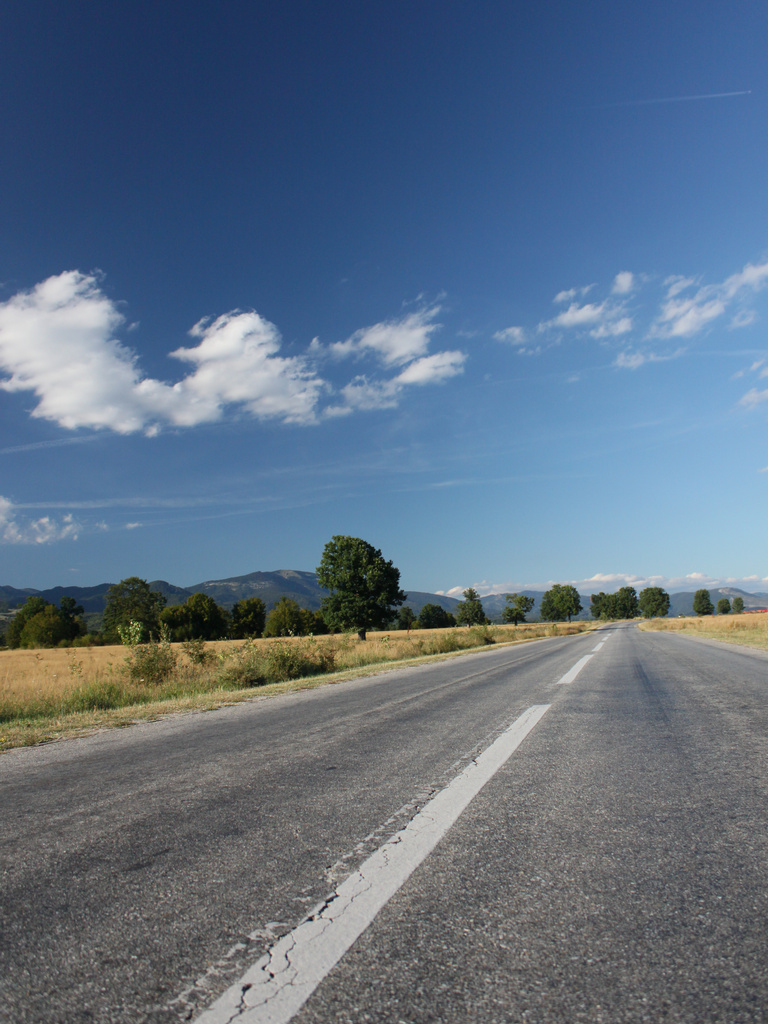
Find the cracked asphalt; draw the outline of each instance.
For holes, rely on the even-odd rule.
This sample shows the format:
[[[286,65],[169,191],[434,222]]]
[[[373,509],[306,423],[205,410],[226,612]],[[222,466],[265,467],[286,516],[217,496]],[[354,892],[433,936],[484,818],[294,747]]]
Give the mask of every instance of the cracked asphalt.
[[[194,1018],[296,925],[530,705],[551,702],[552,708],[310,997],[296,1022],[619,1021],[753,1022],[768,1020],[768,902],[765,879],[768,856],[768,655],[621,626],[567,686],[556,682],[606,634],[546,641],[482,654],[34,749],[11,751],[0,758],[2,919],[0,939],[0,1020],[18,1022],[171,1022]]]

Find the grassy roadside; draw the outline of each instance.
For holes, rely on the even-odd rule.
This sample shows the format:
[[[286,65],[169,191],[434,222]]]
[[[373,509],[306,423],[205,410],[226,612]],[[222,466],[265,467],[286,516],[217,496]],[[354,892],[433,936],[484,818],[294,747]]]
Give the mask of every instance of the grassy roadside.
[[[372,634],[362,643],[350,636],[288,638],[284,640],[224,641],[193,650],[170,644],[173,668],[167,677],[151,684],[137,673],[143,668],[135,653],[120,647],[83,650],[0,651],[0,750],[88,734],[98,729],[123,727],[177,713],[205,711],[253,699],[330,684],[391,669],[489,649],[490,645],[523,643],[546,636],[566,636],[594,628],[593,622],[481,627]]]
[[[686,635],[716,640],[768,650],[768,616],[764,613],[751,614],[745,613],[727,615],[645,620],[639,626],[641,630],[675,632]]]

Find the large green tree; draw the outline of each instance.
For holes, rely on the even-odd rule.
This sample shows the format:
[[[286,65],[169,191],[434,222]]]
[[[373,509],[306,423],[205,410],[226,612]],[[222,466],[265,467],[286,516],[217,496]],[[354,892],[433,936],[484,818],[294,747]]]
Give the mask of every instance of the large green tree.
[[[693,602],[693,610],[697,616],[711,615],[714,611],[714,607],[708,589],[702,588],[695,592]]]
[[[526,621],[526,615],[533,609],[535,602],[535,598],[521,594],[514,593],[505,595],[506,604],[502,612],[502,621],[506,623],[511,623],[517,625]]]
[[[726,597],[721,597],[717,603],[717,614],[720,615],[731,614],[731,604],[730,600]]]
[[[264,635],[268,637],[295,636],[304,635],[307,631],[308,622],[307,617],[296,601],[286,596],[281,596],[267,616]],[[312,614],[308,613],[311,620]]]
[[[417,620],[416,615],[411,607],[405,605],[400,608],[395,621],[396,629],[409,631]]]
[[[260,637],[264,631],[266,618],[266,609],[263,601],[256,596],[239,600],[232,606],[230,625],[230,638],[235,639],[240,639]]]
[[[211,596],[202,592],[195,592],[183,604],[175,605],[163,609],[159,616],[160,622],[168,626],[173,641],[201,640],[208,641],[222,639],[227,635],[229,626],[228,615]]]
[[[578,591],[571,585],[554,584],[543,596],[540,610],[541,618],[550,621],[562,621],[566,619],[570,622],[571,616],[579,613],[582,609]]]
[[[457,625],[456,619],[453,614],[447,611],[439,605],[435,603],[426,603],[420,610],[418,618],[419,627],[423,629],[427,629],[453,627]]]
[[[742,597],[738,596],[733,599],[732,605],[732,609],[733,613],[738,614],[743,613],[744,609],[744,602]]]
[[[39,596],[35,595],[29,598],[10,622],[6,631],[6,644],[13,648],[53,647],[61,643],[68,643],[86,632],[82,617],[83,609],[74,599],[68,596],[62,597],[59,608]]]
[[[668,615],[670,604],[670,596],[663,588],[656,586],[652,586],[642,590],[638,599],[638,608],[640,612],[645,618],[664,617]]]
[[[380,550],[360,538],[336,535],[325,546],[317,572],[318,584],[330,593],[322,602],[322,616],[329,626],[345,630],[356,630],[360,639],[364,641],[367,629],[384,628],[393,619],[395,609],[405,601],[407,595],[399,589],[400,572],[391,562],[384,559]]]
[[[469,588],[463,591],[464,600],[458,603],[455,610],[455,619],[458,624],[470,626],[475,625],[486,625],[488,621],[479,596],[474,588]]]
[[[109,642],[120,643],[119,627],[127,628],[132,620],[142,625],[142,640],[159,634],[159,616],[166,603],[165,595],[151,590],[147,581],[136,577],[129,577],[112,586],[108,590],[102,628],[104,638]]]
[[[635,618],[638,614],[638,599],[636,591],[633,587],[626,586],[619,589],[616,594],[616,617],[622,619],[630,619]]]

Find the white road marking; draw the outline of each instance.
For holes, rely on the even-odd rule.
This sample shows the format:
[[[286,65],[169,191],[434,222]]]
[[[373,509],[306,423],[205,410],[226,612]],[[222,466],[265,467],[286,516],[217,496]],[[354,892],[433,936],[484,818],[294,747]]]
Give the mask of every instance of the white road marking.
[[[592,654],[588,654],[583,657],[560,679],[558,681],[556,685],[562,685],[572,683],[587,663],[592,658]]]
[[[447,786],[428,802],[409,824],[380,847],[292,932],[283,937],[206,1011],[196,1018],[196,1024],[287,1024],[383,907],[431,852],[475,796],[504,764],[552,705],[534,705],[525,712]]]
[[[599,651],[602,647],[604,645],[605,641],[601,641],[593,648],[593,652]]]

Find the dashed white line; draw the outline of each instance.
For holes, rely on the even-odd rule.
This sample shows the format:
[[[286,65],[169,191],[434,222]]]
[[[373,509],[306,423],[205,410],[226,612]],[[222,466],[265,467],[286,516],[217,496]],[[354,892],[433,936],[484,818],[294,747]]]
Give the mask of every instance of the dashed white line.
[[[591,651],[595,652],[599,651],[602,647],[604,645],[605,641],[600,641]]]
[[[409,824],[379,848],[294,930],[282,938],[207,1010],[196,1019],[199,1024],[287,1024],[381,909],[429,854],[480,790],[505,763],[552,705],[533,705],[447,786],[428,802]]]
[[[558,680],[556,685],[562,685],[572,683],[584,667],[592,657],[592,654],[588,654],[583,657],[564,675]]]

